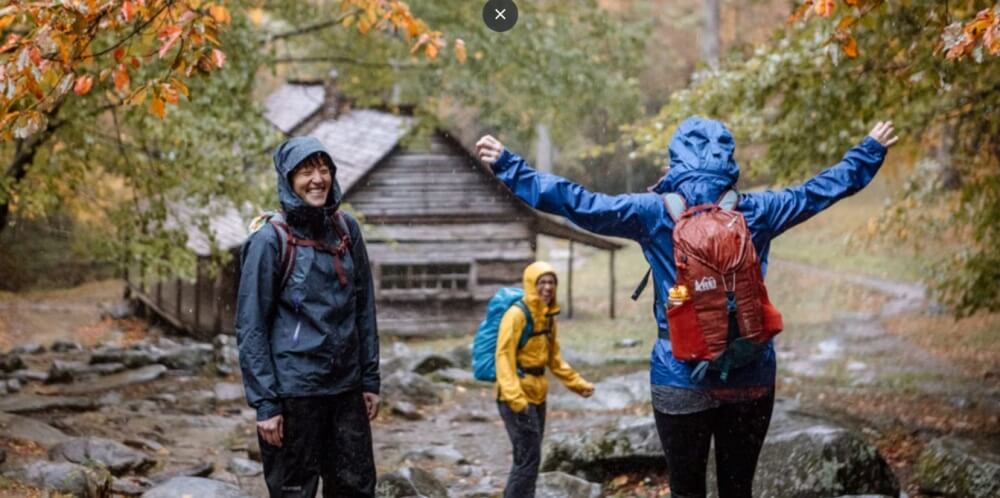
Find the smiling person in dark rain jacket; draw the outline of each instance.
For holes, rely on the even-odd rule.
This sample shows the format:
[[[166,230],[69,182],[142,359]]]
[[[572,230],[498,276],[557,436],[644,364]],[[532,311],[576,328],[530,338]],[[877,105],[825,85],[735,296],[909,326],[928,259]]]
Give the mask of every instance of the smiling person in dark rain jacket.
[[[375,475],[370,422],[378,413],[380,382],[378,340],[372,279],[368,258],[359,225],[353,217],[337,211],[343,194],[336,180],[336,165],[318,140],[301,136],[284,142],[274,153],[278,191],[284,214],[265,218],[243,247],[236,324],[241,366],[248,403],[255,408],[266,482],[271,496],[315,496],[321,476],[325,496],[374,497]]]
[[[728,378],[718,375],[699,376],[693,363],[679,360],[673,356],[666,310],[668,291],[677,281],[673,235],[675,223],[661,195],[671,193],[680,194],[688,207],[715,203],[736,184],[740,170],[734,159],[735,143],[730,131],[721,122],[691,117],[680,124],[669,146],[670,170],[648,193],[615,195],[595,194],[561,177],[535,171],[522,158],[505,149],[495,138],[486,135],[476,144],[480,160],[491,165],[494,172],[520,199],[540,210],[564,217],[583,228],[599,234],[633,239],[640,244],[654,276],[654,313],[659,329],[651,360],[651,378],[654,415],[669,469],[671,496],[681,498],[706,496],[706,468],[711,442],[714,438],[720,498],[749,497],[759,452],[768,428],[773,407],[776,365],[773,342],[768,341],[750,363],[728,372]],[[862,142],[848,151],[842,161],[800,185],[782,190],[739,194],[733,207],[744,218],[761,265],[761,274],[765,276],[771,239],[866,186],[880,169],[888,148],[896,142],[892,123],[879,123]]]

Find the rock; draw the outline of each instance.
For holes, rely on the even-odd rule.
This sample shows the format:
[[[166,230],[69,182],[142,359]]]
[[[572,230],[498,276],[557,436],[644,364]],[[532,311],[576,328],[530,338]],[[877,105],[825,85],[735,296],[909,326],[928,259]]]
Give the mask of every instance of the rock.
[[[603,429],[591,428],[579,433],[559,433],[547,438],[540,469],[544,471],[559,471],[582,476],[591,481],[603,481],[618,474],[638,472],[665,472],[666,466],[661,444],[652,417],[620,417],[614,426]]]
[[[191,466],[160,473],[153,476],[149,477],[150,481],[156,484],[161,484],[169,481],[175,478],[182,477],[206,477],[210,475],[214,472],[214,465],[209,462],[203,462]]]
[[[436,371],[432,374],[432,378],[437,381],[453,384],[475,384],[479,382],[474,377],[471,371],[459,368],[451,367]]]
[[[159,403],[163,403],[169,405],[173,405],[177,403],[177,399],[175,395],[168,393],[161,393],[152,397],[151,399]]]
[[[111,491],[115,494],[129,496],[141,496],[144,492],[152,487],[152,483],[146,479],[132,476],[134,477],[115,478],[111,485]]]
[[[91,364],[106,363],[120,363],[131,369],[141,368],[159,363],[162,359],[165,353],[160,349],[144,343],[139,343],[128,349],[104,346],[96,349],[92,352],[90,360]]]
[[[134,315],[135,309],[134,302],[130,300],[123,300],[113,303],[102,303],[100,314],[101,318],[109,318],[118,320],[130,317]]]
[[[36,419],[0,412],[0,436],[11,439],[16,439],[34,442],[47,449],[72,438],[58,429]]]
[[[51,344],[49,349],[53,352],[62,353],[80,351],[84,349],[80,344],[74,341],[66,340],[56,340]]]
[[[638,347],[643,342],[639,339],[631,338],[626,338],[615,342],[613,346],[617,349],[626,349]]]
[[[31,370],[21,369],[23,370],[18,370],[13,373],[13,378],[22,383],[35,382],[47,382],[49,376],[48,372],[39,370]]]
[[[761,453],[754,482],[754,496],[793,496],[805,498],[858,494],[880,494],[897,496],[899,485],[889,467],[873,447],[865,442],[860,434],[824,419],[799,413],[793,402],[778,401],[772,423]],[[648,417],[619,419],[618,423],[603,431],[591,429],[579,434],[566,433],[553,435],[549,439],[541,467],[543,471],[558,470],[583,476],[592,481],[602,481],[612,476],[627,472],[661,472],[666,471],[660,444],[653,420]],[[709,489],[715,489],[714,457],[709,466]]]
[[[100,375],[110,375],[124,371],[128,368],[124,364],[118,363],[103,363],[99,364],[93,364],[88,366],[87,371],[88,373],[92,373]]]
[[[250,459],[258,462],[262,462],[262,456],[260,446],[260,442],[256,433],[255,433],[246,438],[247,446],[247,454]]]
[[[217,403],[226,403],[244,400],[244,388],[242,384],[228,383],[217,383],[214,388],[214,398]]]
[[[48,490],[83,498],[101,498],[106,496],[111,484],[111,479],[110,475],[74,463],[64,462],[55,463],[44,461],[37,461],[13,473],[16,478]]]
[[[439,388],[434,383],[415,373],[403,371],[398,371],[383,379],[382,386],[383,396],[389,404],[398,402],[399,400],[408,401],[418,405],[429,405],[441,403],[442,399]]]
[[[72,382],[79,376],[87,372],[87,365],[81,362],[54,360],[51,365],[48,374],[47,383],[68,383]]]
[[[471,369],[472,359],[472,347],[471,343],[466,345],[459,345],[449,351],[448,355],[457,368]]]
[[[950,437],[945,437],[934,440],[925,447],[917,461],[916,479],[921,491],[928,494],[972,498],[1000,496],[1000,453],[994,449],[988,449],[973,442]]]
[[[236,476],[247,477],[261,475],[263,472],[262,464],[256,461],[237,457],[230,460],[227,466],[227,470]]]
[[[449,358],[443,356],[431,353],[423,356],[415,361],[412,368],[413,372],[418,374],[425,375],[447,368],[455,366]]]
[[[250,498],[250,496],[234,485],[215,480],[198,477],[191,477],[179,476],[171,479],[150,489],[143,494],[142,498],[175,498],[187,496],[194,497],[235,498]]]
[[[405,467],[381,477],[376,487],[376,497],[381,498],[395,498],[414,497],[437,498],[448,498],[447,488],[436,478],[428,472],[416,467]]]
[[[392,414],[400,417],[406,420],[421,420],[424,418],[415,405],[406,401],[399,401],[392,403],[390,410]]]
[[[199,343],[195,343],[187,345],[175,347],[166,351],[160,359],[160,363],[171,369],[180,370],[196,371],[211,363],[214,359],[215,353],[213,346],[211,344]]]
[[[562,472],[547,472],[539,475],[537,483],[536,498],[601,498],[601,486]]]
[[[36,343],[26,343],[20,345],[13,348],[10,353],[16,355],[36,355],[44,353],[46,351],[44,346]]]
[[[793,401],[777,400],[769,431],[760,455],[754,486],[754,496],[793,495],[802,498],[874,494],[898,496],[899,484],[887,463],[869,443],[856,431],[840,426],[832,421],[800,412]],[[714,487],[715,470],[709,470],[710,481]]]
[[[1,465],[6,462],[6,458],[7,456],[6,451],[1,448],[0,449],[0,465]]]
[[[54,461],[68,461],[74,463],[83,464],[94,462],[106,467],[113,475],[119,476],[132,471],[141,471],[152,466],[156,462],[145,454],[112,440],[100,438],[76,438],[56,445],[49,450],[49,457]]]
[[[239,370],[239,352],[235,336],[220,334],[213,339],[214,355],[214,359],[216,366],[216,371],[221,375],[227,376]]]
[[[500,415],[496,414],[491,415],[480,411],[471,410],[469,411],[462,411],[451,418],[451,422],[466,423],[488,423],[496,421]]]
[[[403,460],[410,460],[414,461],[421,460],[429,460],[453,466],[458,465],[465,465],[470,463],[463,454],[452,446],[431,446],[420,450],[408,452],[403,456]]]
[[[29,394],[18,394],[0,399],[0,411],[11,413],[27,413],[45,411],[58,409],[84,411],[97,409],[99,405],[98,401],[92,397],[44,396]]]
[[[565,411],[621,410],[639,404],[649,405],[651,398],[648,372],[637,372],[629,375],[608,378],[596,383],[594,395],[590,398],[583,398],[571,392],[565,392],[550,396],[549,403],[550,409]]]
[[[6,388],[8,392],[12,393],[16,393],[21,391],[22,387],[22,382],[17,379],[8,379],[6,382]]]
[[[11,372],[25,368],[24,362],[18,354],[11,353],[6,354],[0,354],[0,372]]]
[[[164,450],[164,446],[158,442],[150,439],[136,437],[127,439],[122,442],[127,446],[142,450],[146,450],[154,452],[159,452]]]
[[[71,385],[61,389],[59,393],[72,395],[79,394],[89,394],[104,391],[123,388],[130,385],[150,382],[159,378],[167,371],[167,367],[156,364],[101,377],[92,382]]]

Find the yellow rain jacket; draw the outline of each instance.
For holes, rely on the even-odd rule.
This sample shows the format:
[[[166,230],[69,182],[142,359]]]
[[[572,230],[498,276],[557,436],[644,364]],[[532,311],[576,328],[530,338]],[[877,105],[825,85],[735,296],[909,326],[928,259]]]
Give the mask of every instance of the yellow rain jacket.
[[[531,368],[546,367],[571,390],[577,393],[592,389],[593,385],[585,380],[561,358],[555,316],[559,311],[558,304],[546,305],[539,296],[535,285],[538,278],[545,274],[555,274],[554,268],[546,262],[535,262],[526,268],[523,275],[524,301],[532,316],[534,334],[521,350],[517,349],[521,334],[527,324],[526,318],[520,306],[512,306],[504,315],[499,326],[496,355],[496,368],[498,399],[505,402],[516,412],[524,411],[528,403],[537,404],[545,403],[549,386],[546,377],[526,374],[522,377],[518,376],[517,367]]]

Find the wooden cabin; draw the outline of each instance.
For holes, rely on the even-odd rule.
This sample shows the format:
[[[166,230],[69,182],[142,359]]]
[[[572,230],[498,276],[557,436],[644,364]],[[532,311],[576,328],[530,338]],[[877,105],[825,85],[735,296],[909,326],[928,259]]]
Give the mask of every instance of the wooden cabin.
[[[383,334],[407,336],[454,335],[472,333],[482,316],[486,302],[500,286],[519,285],[523,268],[534,260],[538,235],[551,236],[614,252],[621,247],[617,242],[586,232],[562,219],[533,210],[515,197],[447,131],[435,130],[428,139],[403,141],[415,124],[412,118],[372,109],[330,111],[335,106],[323,85],[286,84],[266,100],[267,119],[287,135],[309,135],[320,139],[337,164],[336,176],[344,192],[344,203],[362,219],[376,287],[379,328]],[[220,249],[234,252],[234,263],[213,278],[200,270],[194,283],[177,279],[142,285],[143,278],[128,278],[133,295],[172,324],[201,336],[234,332],[235,294],[238,276],[238,251],[247,234],[245,227],[252,214],[231,209],[212,217],[211,230]],[[203,260],[211,253],[207,237],[192,229],[187,246]],[[614,280],[612,260],[609,279]],[[180,218],[190,214],[183,209]]]

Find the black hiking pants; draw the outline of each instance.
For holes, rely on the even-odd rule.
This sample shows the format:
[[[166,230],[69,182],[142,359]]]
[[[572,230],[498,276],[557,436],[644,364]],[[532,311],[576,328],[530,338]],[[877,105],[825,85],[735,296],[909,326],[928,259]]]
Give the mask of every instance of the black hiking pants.
[[[671,496],[675,498],[702,498],[706,496],[706,471],[711,443],[714,438],[716,470],[720,498],[751,498],[753,480],[759,455],[770,421],[774,405],[774,391],[768,395],[754,400],[739,403],[727,404],[701,412],[681,415],[672,415],[653,410],[657,428],[667,461]]]
[[[546,407],[545,403],[538,405],[529,403],[524,411],[519,413],[515,412],[504,402],[498,400],[498,407],[513,448],[513,463],[504,492],[504,498],[534,498],[541,459],[541,452],[545,421]]]
[[[283,444],[280,448],[268,444],[258,434],[266,483],[271,498],[305,497],[311,498],[316,495],[320,478],[323,482],[323,497],[328,498],[373,498],[376,480],[371,431],[364,401],[360,390],[333,396],[287,398],[282,400],[283,430]]]

